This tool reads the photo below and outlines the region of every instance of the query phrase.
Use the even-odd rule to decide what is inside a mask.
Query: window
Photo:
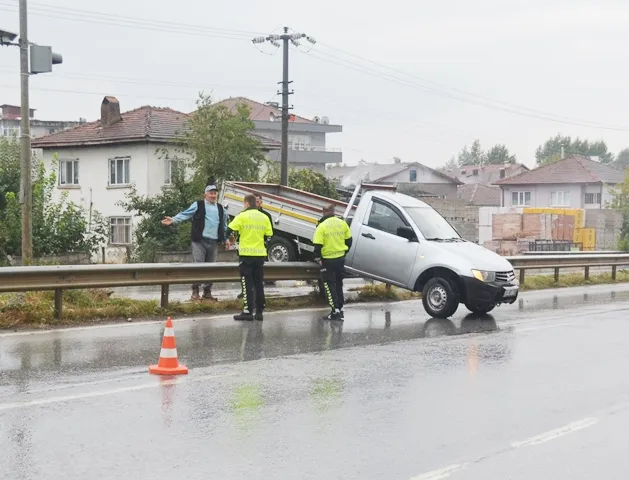
[[[411,169],[409,173],[409,181],[412,182],[417,182],[417,170],[415,169]]]
[[[131,217],[110,217],[110,236],[109,240],[111,244],[115,244],[124,245],[131,244]]]
[[[457,232],[444,217],[431,207],[407,207],[406,211],[422,234],[427,239],[457,239],[461,237]]]
[[[309,148],[311,144],[311,137],[308,135],[289,135],[289,144],[291,145],[291,149],[296,150],[304,150]]]
[[[165,165],[166,170],[165,175],[165,184],[169,184],[168,185],[172,184],[174,176],[177,171],[177,169],[179,166],[179,161],[177,160],[171,160],[167,159]]]
[[[61,160],[59,164],[59,185],[79,185],[79,163],[77,159],[73,160]]]
[[[130,175],[130,157],[117,157],[109,160],[109,185],[127,185],[130,183],[129,179]]]
[[[19,126],[15,127],[9,126],[4,126],[0,131],[3,137],[19,137],[21,131]]]
[[[560,191],[551,192],[551,206],[570,206],[570,192]]]
[[[512,206],[531,206],[531,192],[521,192],[514,191],[512,194]]]
[[[601,193],[585,193],[585,202],[583,202],[587,205],[600,205],[601,203]]]
[[[381,203],[373,202],[372,208],[368,220],[367,226],[395,235],[397,235],[397,231],[398,227],[407,226],[406,222],[402,219],[398,213],[390,207]]]

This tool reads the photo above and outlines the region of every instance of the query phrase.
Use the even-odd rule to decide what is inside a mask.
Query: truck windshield
[[[435,210],[429,207],[409,207],[404,208],[427,240],[457,240],[461,238],[454,228]]]

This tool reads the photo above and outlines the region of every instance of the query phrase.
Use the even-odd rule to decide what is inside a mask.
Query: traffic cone
[[[161,350],[158,364],[149,366],[149,373],[159,375],[171,375],[188,374],[188,368],[184,365],[179,364],[173,325],[171,318],[169,317],[166,323]]]

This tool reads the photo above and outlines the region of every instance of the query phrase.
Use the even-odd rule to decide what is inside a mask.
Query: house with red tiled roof
[[[604,208],[613,201],[613,190],[616,185],[622,183],[625,175],[620,171],[581,155],[573,155],[556,162],[539,167],[512,177],[495,182],[502,190],[501,207],[556,207],[594,209]]]
[[[21,107],[14,105],[4,104],[0,106],[0,137],[19,137],[21,132]],[[34,118],[36,109],[30,109],[29,112],[31,137],[35,138],[50,134],[76,126],[80,124],[82,120],[76,121],[43,120]]]
[[[175,143],[185,130],[188,114],[168,108],[145,106],[121,113],[119,101],[114,97],[107,96],[101,102],[101,115],[99,120],[83,124],[74,128],[32,140],[32,149],[41,149],[46,169],[57,168],[58,193],[67,193],[69,200],[81,204],[88,210],[92,208],[110,220],[110,251],[113,256],[125,251],[125,246],[131,244],[134,219],[119,203],[133,186],[141,196],[159,194],[163,186],[170,183],[174,165],[173,154],[176,147]],[[252,134],[261,140],[265,152],[281,148],[278,142]],[[171,154],[164,155],[164,149]]]
[[[342,125],[331,124],[329,119],[324,116],[310,119],[291,113],[289,118],[288,145],[288,162],[291,167],[309,169],[324,172],[326,164],[342,164],[342,151],[338,148],[332,148],[327,145],[327,134],[342,132]],[[250,118],[255,126],[254,132],[259,135],[281,143],[281,133],[282,113],[278,102],[261,103],[244,97],[232,97],[216,103],[225,106],[231,110],[237,109],[240,104],[246,105],[250,110]],[[268,155],[272,160],[280,161],[280,151],[270,151]]]

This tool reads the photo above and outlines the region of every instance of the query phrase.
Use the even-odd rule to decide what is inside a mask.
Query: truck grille
[[[506,283],[510,283],[514,281],[515,279],[515,274],[513,270],[506,272],[496,272],[496,281],[499,282]]]

